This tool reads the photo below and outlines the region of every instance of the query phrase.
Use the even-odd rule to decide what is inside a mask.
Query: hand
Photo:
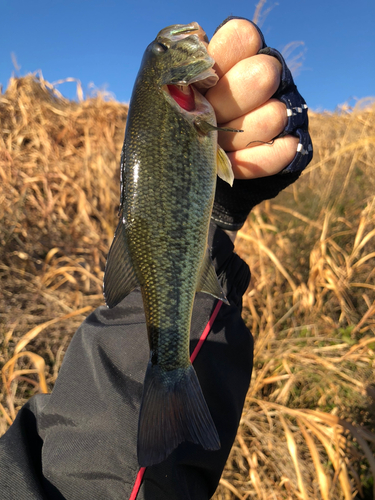
[[[208,52],[216,61],[214,68],[220,78],[216,86],[208,90],[205,96],[214,108],[219,125],[245,130],[241,133],[219,132],[218,142],[227,153],[232,163],[235,178],[246,179],[268,176],[278,173],[290,163],[295,156],[299,139],[289,135],[276,139],[272,145],[255,143],[248,145],[253,141],[269,142],[284,130],[287,123],[287,113],[286,106],[276,99],[271,98],[279,86],[281,77],[281,63],[274,57],[263,54],[257,54],[262,45],[261,38],[256,28],[248,21],[241,19],[233,19],[226,23],[213,37],[208,46]]]

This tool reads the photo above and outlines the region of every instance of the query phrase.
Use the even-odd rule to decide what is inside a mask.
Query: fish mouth
[[[163,87],[163,91],[167,93],[180,107],[186,111],[191,112],[195,111],[196,105],[195,97],[193,88],[189,85],[180,85],[167,85]]]
[[[191,112],[196,110],[196,102],[194,90],[195,89],[201,93],[215,85],[218,81],[218,77],[213,69],[210,68],[188,82],[183,81],[176,83],[163,85],[162,90],[168,94],[169,94],[180,107],[186,111]]]
[[[168,83],[162,86],[162,90],[170,96],[180,107],[186,111],[191,112],[196,110],[198,106],[196,96],[196,90],[202,95],[209,88],[213,87],[219,79],[212,67],[206,70],[195,77],[189,80],[189,82],[183,81],[175,83]],[[197,100],[201,101],[202,98]]]
[[[186,62],[175,68],[173,68],[171,72],[166,74],[162,82],[163,86],[167,86],[171,91],[172,97],[179,96],[179,100],[182,101],[194,95],[190,86],[193,85],[198,90],[203,93],[208,89],[216,85],[219,79],[213,67],[215,63],[214,59],[207,53],[208,41],[206,33],[196,21],[187,25],[173,25],[161,30],[157,36],[156,41],[165,42],[169,47],[178,45],[178,42],[186,38],[196,37],[199,41],[191,44],[197,48],[195,54],[187,58]]]
[[[209,56],[207,51],[205,57],[194,61],[195,66],[200,64],[202,69],[197,75],[181,79],[178,81],[168,82],[162,87],[163,91],[169,94],[180,107],[186,111],[191,112],[195,111],[197,107],[194,90],[195,89],[203,94],[210,88],[216,85],[219,79],[213,67],[215,63],[214,59]],[[179,30],[175,36],[181,38],[191,34],[197,35],[201,43],[207,46],[206,35],[202,28],[198,25],[198,29],[190,29],[190,27],[198,23],[191,23],[193,24]],[[188,65],[188,64],[179,68],[183,71]]]

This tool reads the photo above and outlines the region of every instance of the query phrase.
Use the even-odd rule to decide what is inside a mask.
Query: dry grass
[[[375,213],[373,163],[375,144],[375,108],[370,101],[354,110],[344,109],[338,114],[311,114],[311,127],[315,149],[314,162],[300,180],[277,198],[256,208],[236,240],[237,251],[250,265],[253,277],[251,289],[244,297],[244,318],[256,339],[254,372],[238,435],[214,499],[352,499],[358,494],[372,499],[375,469],[374,369],[375,349]],[[118,166],[127,111],[127,107],[100,95],[75,103],[62,98],[54,88],[39,75],[12,80],[6,93],[0,96],[0,118],[2,134],[0,138],[0,280],[0,324],[2,380],[0,395],[0,433],[4,432],[26,400],[38,391],[50,391],[55,381],[68,343],[76,328],[91,309],[102,303],[101,282],[106,255],[115,227],[119,191]]]
[[[239,432],[215,499],[253,498],[328,499],[361,497],[374,499],[375,456],[375,378],[374,374],[375,346],[375,182],[372,159],[375,152],[375,108],[372,101],[365,101],[354,110],[347,109],[338,114],[311,114],[311,128],[315,149],[314,161],[300,180],[277,198],[256,208],[236,240],[237,251],[249,264],[252,271],[252,286],[244,300],[244,317],[255,337],[255,369]]]
[[[19,79],[11,79],[8,89],[0,98],[0,121],[1,125],[0,148],[0,286],[0,337],[2,341],[0,356],[4,384],[1,389],[0,434],[4,430],[22,404],[37,391],[51,389],[56,378],[65,350],[74,331],[91,309],[103,303],[102,290],[102,274],[108,249],[116,222],[118,200],[119,158],[128,108],[101,95],[77,103],[66,100],[41,76],[29,75]],[[79,82],[76,90],[81,96]],[[28,353],[23,350],[27,343]]]

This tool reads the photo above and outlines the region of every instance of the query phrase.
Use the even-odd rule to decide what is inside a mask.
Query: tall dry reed
[[[375,215],[373,161],[375,145],[375,109],[371,101],[335,114],[311,114],[311,129],[315,150],[314,160],[300,180],[277,198],[256,208],[237,237],[236,250],[249,264],[252,271],[252,284],[245,296],[243,316],[255,336],[255,360],[253,377],[237,438],[214,499],[278,498],[283,499],[353,499],[357,493],[371,498],[375,468],[374,452],[375,250]],[[119,191],[119,159],[128,107],[99,95],[76,102],[66,100],[42,76],[29,75],[12,81],[4,95],[0,95],[0,280],[0,323],[2,382],[0,393],[0,433],[4,432],[14,419],[19,408],[35,393],[50,391],[56,379],[67,346],[76,328],[92,308],[102,304],[101,283],[106,256],[115,226]]]

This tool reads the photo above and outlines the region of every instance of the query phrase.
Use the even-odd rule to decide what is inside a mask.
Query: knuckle
[[[253,70],[257,77],[258,85],[264,89],[272,89],[274,93],[277,89],[280,83],[281,75],[281,64],[273,57],[267,56],[269,55],[260,54],[256,56],[256,63]]]
[[[287,125],[288,121],[287,110],[286,105],[282,102],[276,99],[270,99],[268,104],[274,125],[275,129],[280,131],[277,133],[281,133]]]
[[[250,44],[258,46],[258,51],[262,45],[262,41],[258,31],[254,25],[250,21],[243,19],[232,19],[225,25],[221,29],[227,28],[228,32],[230,31],[234,38],[236,42],[242,45]]]
[[[286,167],[293,160],[296,154],[297,148],[299,142],[299,138],[289,135],[284,137],[277,140],[276,143],[278,143],[279,157],[282,162]]]

